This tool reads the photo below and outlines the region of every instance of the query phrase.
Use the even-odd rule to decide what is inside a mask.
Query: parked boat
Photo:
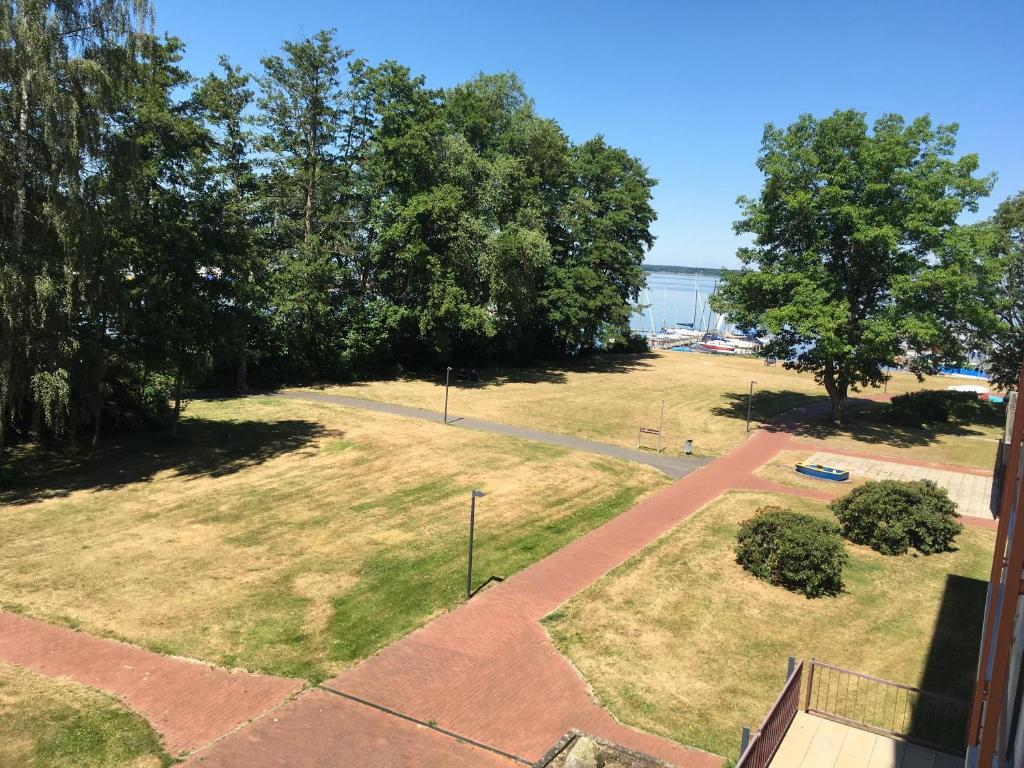
[[[849,479],[849,471],[837,468],[828,467],[820,464],[796,463],[796,471],[807,476],[833,481],[845,481]]]
[[[736,343],[732,340],[720,339],[707,339],[700,342],[695,346],[703,351],[711,352],[721,354],[736,354],[738,348]]]

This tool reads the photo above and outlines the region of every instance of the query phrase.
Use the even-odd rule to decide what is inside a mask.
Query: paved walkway
[[[862,730],[802,712],[798,712],[784,739],[770,764],[770,768],[961,768],[963,759]]]
[[[991,475],[983,475],[956,470],[917,466],[894,460],[871,459],[838,454],[827,451],[816,451],[805,460],[810,463],[843,468],[850,471],[852,479],[880,480],[889,479],[902,481],[929,480],[946,489],[951,500],[956,503],[960,515],[993,520],[993,479]]]
[[[0,659],[52,677],[63,677],[103,690],[124,700],[127,705],[145,717],[163,737],[166,750],[173,755],[191,752],[268,711],[302,689],[302,681],[216,669],[204,664],[154,653],[111,640],[101,639],[25,617],[0,612]]]
[[[648,465],[657,469],[674,479],[678,479],[709,462],[710,458],[696,457],[680,457],[640,450],[507,424],[457,416],[449,414],[448,419],[450,425],[554,445],[581,451],[600,454]],[[315,401],[429,421],[438,423],[443,422],[444,414],[424,409],[312,391],[287,391],[273,395],[291,399]]]

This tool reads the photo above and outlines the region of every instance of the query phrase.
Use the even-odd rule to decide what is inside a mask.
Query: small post
[[[686,439],[684,446],[684,453],[688,456],[692,455],[693,449],[693,439]]]
[[[485,496],[484,492],[474,489],[471,494],[471,506],[468,551],[468,562],[466,588],[466,599],[469,600],[472,596],[472,581],[473,559],[474,534],[475,524],[475,504],[476,498]]]
[[[658,436],[658,445],[657,452],[660,453],[662,449],[662,434],[663,428],[664,406],[664,400],[661,400],[660,409],[659,423]]]
[[[815,658],[811,657],[808,672],[807,686],[804,711],[810,712],[811,694],[814,680],[815,662]]]
[[[451,366],[446,367],[446,382],[445,395],[444,416],[443,418],[446,425],[448,422],[447,418],[448,406],[449,391],[450,379],[450,374],[452,370]]]
[[[743,726],[741,734],[740,745],[740,756],[742,757],[747,748],[749,744],[750,738],[750,728],[747,726]]]
[[[750,383],[750,389],[748,397],[748,409],[746,421],[746,432],[750,432],[750,425],[752,410],[752,398],[754,385],[758,382],[752,380]]]
[[[889,366],[886,366],[885,371],[885,377],[884,382],[883,393],[887,393],[887,388],[889,373]]]

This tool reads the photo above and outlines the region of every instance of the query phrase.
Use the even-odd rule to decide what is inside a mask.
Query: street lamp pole
[[[752,398],[754,385],[758,382],[752,380],[750,383],[750,389],[748,397],[748,409],[746,421],[746,432],[750,432],[750,425],[752,410]]]
[[[471,505],[469,534],[468,555],[468,562],[466,586],[466,600],[470,599],[472,594],[473,547],[474,543],[475,513],[475,502],[477,498],[485,496],[485,492],[474,489],[471,494]]]
[[[447,416],[448,408],[448,402],[450,379],[450,374],[452,370],[451,366],[446,367],[446,382],[445,395],[444,416],[443,418],[446,425],[448,422]]]

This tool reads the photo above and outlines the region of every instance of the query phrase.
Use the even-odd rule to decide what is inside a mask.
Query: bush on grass
[[[956,505],[949,497],[946,490],[927,480],[909,482],[905,481],[884,480],[866,483],[829,505],[840,522],[842,534],[852,542],[869,546],[882,554],[897,555],[905,553],[912,547],[923,554],[932,554],[949,550],[963,526],[957,519]]]
[[[918,427],[948,423],[950,419],[963,420],[975,419],[985,411],[995,408],[992,404],[979,399],[976,393],[968,392],[931,390],[924,390],[894,396],[883,412],[883,419],[890,424],[907,427]]]
[[[742,523],[737,538],[736,554],[738,563],[756,577],[774,584],[803,594],[809,598],[837,594],[842,591],[842,573],[847,557],[839,530],[835,524],[810,515],[799,513],[773,506],[767,506],[758,510],[754,517]]]

